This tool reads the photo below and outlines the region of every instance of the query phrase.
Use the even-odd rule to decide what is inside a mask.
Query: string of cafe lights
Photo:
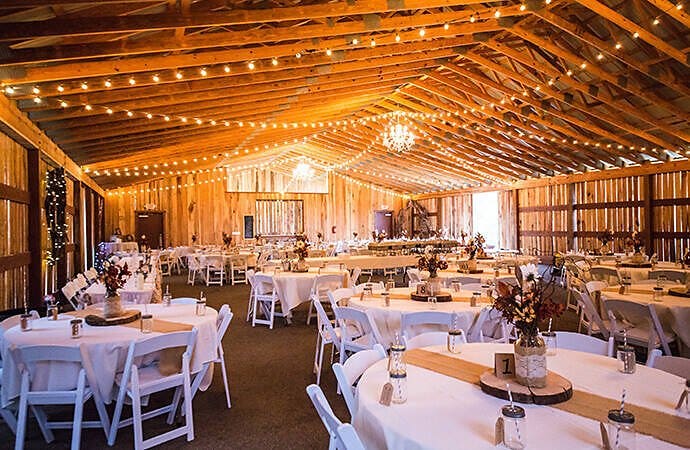
[[[90,83],[86,81],[56,84],[55,91],[59,94],[66,91],[65,85],[78,84],[80,91],[88,91],[94,85],[101,86],[106,89],[134,87],[141,84],[142,77],[134,74],[123,74],[119,77],[127,79],[126,83],[118,85],[110,78],[106,77],[99,83]],[[364,40],[355,36],[344,46],[334,46],[325,50],[317,49],[306,49],[295,53],[294,57],[297,61],[302,58],[303,54],[313,54],[322,53],[331,57],[335,51],[361,47],[373,47],[377,45],[375,36]],[[181,81],[189,74],[189,69],[180,69],[172,70],[167,69],[158,71],[149,71],[155,73],[149,78],[154,83]],[[228,76],[234,73],[232,66],[236,64],[226,63],[199,67],[197,71],[201,79],[211,76]],[[274,67],[278,66],[289,57],[275,57],[248,60],[243,64],[250,72],[255,70],[259,67]],[[501,7],[497,7],[492,14],[481,14],[477,12],[472,13],[467,19],[471,24],[482,20],[502,17]],[[655,27],[661,24],[661,16],[674,9],[681,11],[684,7],[683,2],[679,1],[662,12],[653,19],[651,24]],[[41,84],[35,84],[30,87],[34,102],[40,104],[45,101],[40,95],[45,90]],[[442,29],[447,30],[451,27],[449,23],[436,27],[424,27],[404,29],[418,32],[420,38],[425,38],[428,29]],[[3,90],[6,95],[10,96],[23,90],[22,86],[4,85]],[[397,30],[392,33],[379,33],[378,37],[394,36],[395,43],[400,43],[402,39],[401,34],[402,30]],[[606,51],[613,55],[625,47],[619,40]],[[634,41],[640,37],[639,31],[635,31],[629,34]],[[71,106],[66,100],[58,99],[60,106],[65,107]],[[526,3],[520,3],[519,10],[523,12],[529,9]],[[81,104],[86,110],[91,110],[96,106],[88,104]],[[595,58],[600,61],[605,58],[603,53],[599,52]],[[584,60],[579,66],[584,70],[587,66],[588,61]],[[553,0],[542,0],[545,5],[550,5]],[[107,113],[108,109],[113,110],[107,106],[100,107]],[[452,23],[461,23],[465,20],[457,20]],[[163,76],[169,72],[172,76]]]

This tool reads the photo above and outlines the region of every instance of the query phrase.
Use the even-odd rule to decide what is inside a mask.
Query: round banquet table
[[[375,364],[365,372],[357,386],[358,408],[353,424],[367,449],[494,449],[494,427],[500,409],[507,401],[492,397],[482,392],[479,386],[412,365],[407,365],[407,403],[382,406],[379,399],[383,384],[388,382],[387,359]],[[618,360],[602,356],[559,349],[557,355],[548,357],[549,369],[566,377],[572,382],[574,389],[613,399],[619,399],[623,388],[627,389],[627,401],[631,404],[642,406],[669,414],[676,414],[674,407],[684,386],[684,379],[641,365],[633,375],[618,373]],[[526,410],[526,434],[527,448],[532,450],[575,449],[601,450],[600,426],[596,421],[548,406],[522,405]],[[487,366],[493,367],[494,352],[513,352],[512,344],[466,344],[460,354],[452,355],[437,346],[426,349]],[[680,449],[681,447],[637,433],[637,450],[653,450]],[[606,418],[606,411],[601,411],[602,419]]]
[[[349,287],[349,272],[346,270],[328,270],[311,267],[308,272],[286,272],[282,271],[277,273],[268,272],[264,274],[271,277],[276,287],[278,297],[281,303],[282,311],[286,313],[300,304],[309,300],[311,291],[314,281],[319,274],[340,274],[343,278],[343,287]]]
[[[134,303],[141,304],[150,303],[155,289],[155,280],[150,279],[146,282],[145,282],[142,289],[137,289],[134,282],[126,284],[125,286],[118,291],[122,301],[126,303]],[[93,304],[103,303],[105,301],[106,289],[104,284],[99,282],[93,284],[87,288],[84,292],[89,295]]]
[[[475,274],[458,272],[456,268],[451,265],[452,268],[445,270],[438,271],[438,278],[443,281],[444,286],[449,287],[451,286],[452,281],[458,281],[463,284],[480,283],[485,280],[485,281],[494,280],[495,274],[493,270],[488,268],[484,268],[484,272]],[[500,270],[497,279],[500,281],[516,284],[517,280],[514,273],[510,273],[506,270]]]
[[[71,339],[70,314],[61,314],[57,322],[43,318],[33,321],[31,331],[22,332],[18,326],[13,327],[2,334],[2,354],[3,366],[2,375],[1,404],[5,406],[20,393],[21,376],[9,352],[12,346],[46,345],[75,346],[83,345],[89,353],[95,373],[97,386],[102,397],[107,404],[115,397],[115,375],[123,370],[130,342],[144,340],[164,333],[154,332],[143,334],[138,327],[121,325],[117,326],[95,327],[84,324],[82,338]],[[217,337],[216,321],[218,314],[213,308],[207,307],[205,316],[195,316],[196,305],[174,305],[167,307],[160,304],[149,305],[125,305],[126,309],[136,309],[153,314],[154,322],[158,319],[192,326],[198,330],[196,341],[191,360],[191,371],[196,374],[217,357],[216,341]],[[37,372],[33,382],[37,389],[59,390],[75,388],[79,369],[77,364],[56,362],[43,365]],[[209,383],[212,371],[206,373],[204,381]]]
[[[374,297],[361,299],[359,295],[348,299],[348,306],[365,311],[369,311],[373,318],[383,340],[382,344],[388,348],[394,341],[396,333],[400,334],[402,314],[413,312],[433,311],[427,302],[409,300],[410,288],[396,288],[391,290],[390,306],[385,306],[379,292],[375,290]],[[478,303],[476,307],[471,307],[469,301],[472,295],[471,291],[452,292],[455,301],[438,303],[434,311],[438,311],[457,314],[460,324],[465,323],[469,326],[473,325],[478,314],[486,304]],[[441,327],[429,325],[415,325],[409,330],[408,337],[413,337],[424,332],[439,331]],[[404,296],[408,298],[394,298]]]
[[[317,266],[325,264],[344,264],[349,270],[359,266],[362,269],[382,269],[393,268],[412,267],[416,266],[419,255],[396,255],[388,256],[366,255],[354,255],[343,254],[333,257],[324,257],[306,258],[307,263],[313,266]]]
[[[653,303],[663,327],[674,331],[683,345],[681,351],[686,357],[690,348],[690,298],[670,295],[667,294],[670,287],[684,287],[684,285],[676,284],[667,282],[664,288],[664,294],[660,299],[661,301],[653,301],[653,287],[656,286],[656,281],[648,280],[631,284],[631,293],[627,294],[620,294],[617,287],[607,288],[601,291],[602,304],[608,299],[612,299],[631,301],[638,303],[645,304]]]
[[[682,270],[679,265],[669,262],[659,262],[654,268],[626,267],[618,267],[618,271],[622,275],[627,272],[630,276],[633,282],[637,282],[649,279],[649,272],[653,270],[669,270],[682,271],[690,275],[690,270]],[[608,261],[606,262],[602,262],[598,265],[592,266],[592,268],[599,267],[608,267],[606,268],[616,267],[616,261]]]

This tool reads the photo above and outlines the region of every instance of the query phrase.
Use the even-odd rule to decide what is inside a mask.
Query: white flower
[[[532,281],[536,280],[540,278],[540,274],[539,273],[538,268],[535,264],[529,263],[530,264],[520,266],[521,271],[522,273],[523,279],[528,281]]]

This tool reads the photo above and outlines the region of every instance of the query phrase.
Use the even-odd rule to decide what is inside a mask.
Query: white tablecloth
[[[442,280],[444,286],[449,287],[451,286],[452,281],[456,280],[461,282],[462,284],[475,283],[480,283],[485,280],[494,280],[494,270],[487,268],[485,268],[483,273],[473,274],[458,272],[455,267],[452,266],[447,270],[438,271],[438,278]],[[499,273],[498,280],[516,284],[517,281],[514,273],[510,273],[506,270],[500,270]]]
[[[488,449],[494,449],[494,427],[500,408],[508,402],[483,393],[478,386],[410,365],[407,373],[408,401],[400,405],[383,406],[378,402],[383,384],[388,381],[385,359],[367,370],[358,384],[359,408],[354,420],[354,425],[368,450],[385,449]],[[559,349],[556,356],[548,357],[549,369],[568,378],[575,388],[617,400],[625,387],[627,391],[627,402],[673,414],[673,408],[684,386],[684,380],[666,373],[642,366],[632,376],[617,372],[617,361],[612,358]],[[598,450],[602,448],[599,425],[596,421],[546,406],[522,405],[526,410],[526,432],[527,448],[531,450],[578,449]],[[512,344],[467,344],[458,357],[492,368],[495,352],[513,352]],[[637,450],[663,450],[681,448],[638,433]],[[606,411],[601,411],[602,418],[606,416]]]
[[[401,334],[401,319],[403,313],[427,311],[432,311],[428,303],[410,300],[396,299],[390,299],[390,306],[386,307],[381,298],[377,296],[368,299],[360,300],[360,296],[354,296],[349,301],[347,305],[365,311],[370,311],[379,330],[385,346],[389,347],[395,340],[396,333]],[[479,303],[476,307],[471,307],[469,301],[438,302],[435,311],[440,311],[457,314],[461,323],[466,322],[471,326],[484,305]],[[425,332],[438,331],[439,327],[431,325],[418,325],[411,329],[408,337],[412,337]],[[409,295],[410,288],[395,288],[390,291],[394,293]],[[461,291],[452,295],[469,299],[472,295],[472,291]]]
[[[648,268],[626,267],[619,267],[618,270],[621,275],[625,273],[629,274],[633,282],[637,282],[649,279],[649,272],[652,270],[674,270],[681,271],[680,266],[674,264],[669,262],[661,262],[656,265],[654,269]],[[606,267],[610,268],[616,266],[615,261],[609,261],[607,262],[603,262],[598,266],[592,266],[595,267]],[[690,270],[684,270],[685,274],[690,273]]]
[[[653,302],[653,287],[657,285],[655,281],[648,281],[635,283],[631,287],[632,291],[644,289],[649,291],[649,293],[641,293],[619,294],[618,292],[602,291],[601,296],[603,303],[608,299],[619,299],[644,304],[654,303],[659,318],[664,328],[671,329],[677,334],[684,346],[683,352],[686,356],[690,347],[690,298],[668,295],[667,294],[668,287],[684,287],[683,285],[668,283],[664,286],[665,294],[660,299],[661,301]]]
[[[330,263],[338,264],[343,263],[349,270],[358,267],[365,269],[378,269],[404,267],[413,266],[417,266],[418,255],[404,255],[386,256],[364,255],[340,255],[333,257],[306,258],[307,263],[311,266],[317,266]]]
[[[138,244],[135,242],[106,242],[102,243],[103,247],[107,254],[114,253],[119,251],[126,252],[134,252],[138,251]]]
[[[313,283],[319,273],[319,269],[312,267],[309,272],[301,273],[290,272],[268,273],[266,274],[272,277],[276,286],[278,296],[281,303],[282,312],[287,312],[304,302],[308,301]],[[320,274],[339,274],[343,276],[343,287],[348,287],[349,279],[349,273],[345,270],[341,271],[337,270],[321,270]]]
[[[3,369],[2,376],[1,405],[7,405],[10,400],[19,394],[21,380],[20,375],[8,351],[10,346],[45,345],[76,346],[85,345],[91,357],[99,390],[106,403],[115,398],[113,393],[115,375],[123,370],[129,344],[133,340],[143,340],[161,334],[157,333],[144,334],[137,328],[126,326],[94,327],[84,324],[83,335],[80,339],[71,339],[70,320],[72,316],[62,314],[59,321],[51,321],[43,318],[33,322],[33,330],[23,333],[17,325],[3,333],[2,348]],[[152,305],[130,305],[127,309],[137,309],[151,313],[155,320],[159,319],[193,325],[198,331],[197,338],[191,362],[192,373],[199,372],[205,364],[215,359],[217,354],[216,342],[217,338],[216,320],[217,312],[208,306],[204,316],[195,316],[195,305],[175,305],[167,307],[157,304]],[[75,389],[79,366],[69,363],[50,363],[37,372],[37,378],[33,380],[39,389]]]
[[[143,289],[137,289],[136,286],[126,286],[119,290],[119,294],[122,301],[128,303],[134,303],[139,304],[150,303],[155,289],[155,284],[151,282],[144,283]],[[104,303],[106,291],[105,285],[98,282],[88,287],[85,292],[87,294],[91,297],[91,303],[95,304]]]

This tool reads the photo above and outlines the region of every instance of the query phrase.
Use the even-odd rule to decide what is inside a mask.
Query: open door
[[[145,236],[148,247],[154,249],[160,249],[166,246],[164,230],[164,220],[165,212],[161,211],[136,211],[136,221],[135,225],[136,235],[135,237],[141,248],[142,236]]]
[[[389,210],[378,210],[374,212],[374,229],[380,231],[378,232],[384,231],[388,237],[393,237],[393,211]]]

